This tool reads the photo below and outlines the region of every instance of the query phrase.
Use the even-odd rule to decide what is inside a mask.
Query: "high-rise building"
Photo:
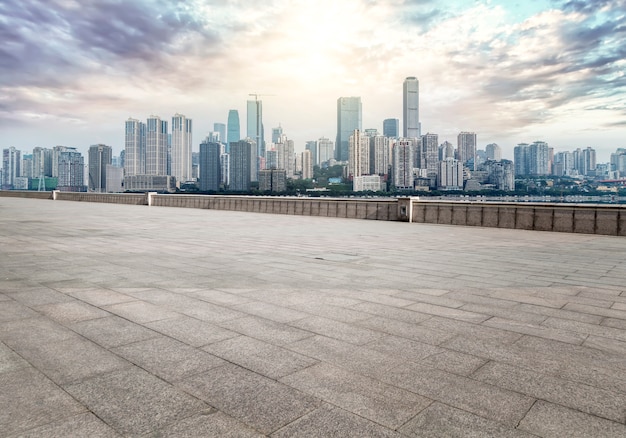
[[[214,123],[214,132],[218,132],[219,134],[219,142],[226,144],[227,140],[226,133],[226,124],[222,123]]]
[[[200,146],[199,179],[199,187],[201,191],[217,191],[220,189],[221,179],[221,144],[217,142],[212,142],[205,140]]]
[[[313,165],[312,154],[310,150],[306,150],[302,152],[302,179],[313,179]]]
[[[238,142],[241,138],[240,127],[240,121],[239,114],[237,110],[231,109],[228,114],[227,129],[228,129],[226,143],[226,153],[230,153],[230,143],[234,142]]]
[[[272,143],[277,143],[283,134],[283,129],[281,125],[279,124],[280,125],[276,128],[273,128],[272,131]]]
[[[549,150],[547,143],[541,141],[537,141],[529,145],[525,143],[519,144],[514,148],[514,163],[515,175],[524,176],[531,175],[535,176],[540,175],[547,175],[550,173]]]
[[[256,144],[250,137],[236,142],[231,143],[231,151],[229,155],[230,159],[229,190],[234,191],[246,191],[250,190],[251,176],[251,169],[253,161],[253,157],[256,157]]]
[[[60,153],[67,151],[74,151],[77,149],[59,145],[54,147],[53,146],[52,155],[52,176],[59,178],[59,165]]]
[[[446,159],[438,163],[437,188],[445,190],[463,190],[463,164],[459,161],[453,158],[446,158]]]
[[[52,177],[52,150],[47,148],[35,147],[33,150],[33,177],[38,178],[41,176],[48,177]]]
[[[508,160],[488,160],[484,165],[488,172],[488,182],[493,185],[494,188],[498,190],[511,191],[515,191],[515,178],[513,161]]]
[[[486,151],[486,155],[487,159],[496,161],[500,161],[502,158],[502,151],[499,145],[495,144],[496,143],[492,143],[487,145],[485,149]]]
[[[192,179],[192,120],[180,114],[177,114],[172,117],[171,138],[171,175],[175,177],[177,182],[177,186]]]
[[[430,177],[434,177],[438,174],[439,168],[438,164],[439,162],[439,155],[438,136],[437,134],[427,133],[421,137],[421,145],[419,155],[419,168],[426,169],[426,174]]]
[[[458,134],[457,141],[457,148],[458,160],[462,162],[466,166],[470,165],[470,170],[475,170],[476,152],[477,138],[476,133],[472,132],[462,132]]]
[[[107,193],[116,193],[123,192],[123,188],[124,172],[123,168],[115,166],[111,164],[106,166],[106,180],[105,185]]]
[[[280,193],[286,191],[286,174],[285,170],[267,169],[259,171],[259,190],[263,192]]]
[[[552,173],[557,176],[571,176],[574,172],[574,158],[572,153],[568,151],[563,152],[559,152],[555,154],[553,168]]]
[[[369,137],[359,130],[355,130],[349,138],[349,149],[348,172],[349,179],[369,174],[370,167],[369,162]]]
[[[451,142],[445,141],[440,145],[439,146],[439,161],[443,161],[447,158],[455,158],[454,153],[454,147]]]
[[[146,128],[146,155],[145,174],[150,175],[167,175],[167,165],[168,135],[167,122],[162,120],[157,116],[151,116],[147,119]]]
[[[391,138],[399,138],[399,119],[385,119],[383,122],[383,136]]]
[[[369,138],[369,155],[370,153],[369,162],[370,166],[369,173],[372,175],[385,175],[389,173],[390,156],[389,137],[382,135],[379,135]]]
[[[360,97],[340,97],[337,101],[337,124],[336,151],[336,159],[340,161],[349,161],[349,139],[355,130],[362,131],[362,105]]]
[[[406,138],[421,138],[421,129],[419,115],[419,80],[415,77],[407,77],[403,84],[403,136]]]
[[[125,123],[125,150],[124,167],[126,176],[131,176],[145,174],[146,154],[146,124],[135,119],[129,118]]]
[[[279,142],[275,144],[277,169],[286,171],[287,178],[293,178],[295,174],[295,159],[296,159],[293,140],[289,140],[284,133],[279,140]]]
[[[221,170],[221,182],[226,188],[229,184],[230,170],[230,154],[226,153],[222,154],[221,154],[220,158]]]
[[[578,148],[574,153],[574,159],[575,169],[579,171],[577,172],[582,175],[595,175],[596,165],[596,150],[590,147],[585,148],[587,149],[582,149]]]
[[[398,138],[392,148],[392,181],[397,190],[414,190],[414,175],[413,171],[415,159],[414,157],[415,151],[415,139],[405,138]]]
[[[66,148],[59,153],[58,164],[58,183],[57,188],[60,191],[75,192],[83,192],[87,190],[87,188],[84,183],[84,157],[74,148]]]
[[[88,152],[89,167],[88,176],[88,190],[96,192],[107,192],[107,166],[112,165],[112,147],[103,144],[91,145]]]
[[[317,143],[316,141],[307,141],[305,146],[305,150],[311,151],[311,155],[312,165],[315,166],[319,165],[319,159]]]
[[[21,162],[20,167],[20,175],[22,178],[31,179],[34,177],[33,170],[33,158],[32,154],[22,154]]]
[[[2,189],[7,190],[14,189],[15,179],[21,176],[20,165],[21,167],[21,151],[16,149],[15,147],[10,147],[6,149],[3,149],[2,176]]]
[[[334,147],[333,143],[329,138],[322,137],[317,141],[319,156],[319,164],[322,165],[327,164],[334,156]]]
[[[247,136],[255,141],[257,146],[257,151],[255,152],[258,157],[265,157],[265,147],[263,135],[263,125],[262,104],[262,100],[247,100]]]

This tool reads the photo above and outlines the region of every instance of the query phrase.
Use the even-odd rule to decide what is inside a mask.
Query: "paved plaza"
[[[0,198],[0,437],[179,437],[626,437],[626,238],[621,237],[174,208],[8,198]]]

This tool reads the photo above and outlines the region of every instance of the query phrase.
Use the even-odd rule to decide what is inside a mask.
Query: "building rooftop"
[[[190,209],[6,198],[0,198],[0,437],[26,436],[405,437],[475,436],[533,437],[626,436],[626,239],[622,237]]]

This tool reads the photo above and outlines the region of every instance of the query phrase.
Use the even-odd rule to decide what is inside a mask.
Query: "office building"
[[[407,77],[403,84],[403,137],[408,138],[421,138],[421,129],[419,115],[419,80],[415,77]]]
[[[180,114],[177,114],[172,117],[171,136],[171,175],[176,178],[176,182],[178,187],[183,183],[192,180],[192,120]]]
[[[229,190],[234,191],[249,191],[251,184],[251,169],[254,157],[256,159],[256,144],[250,137],[236,142],[231,143],[231,151],[229,155]]]
[[[436,176],[439,170],[439,149],[438,136],[437,134],[427,133],[421,137],[421,141],[418,145],[419,155],[419,162],[417,167],[421,169],[425,169],[427,177],[434,178],[434,182],[436,182]]]
[[[226,124],[222,123],[214,123],[214,126],[213,131],[218,133],[219,135],[219,140],[222,144],[226,144],[227,140],[226,133]]]
[[[229,183],[230,169],[230,154],[226,153],[220,155],[221,173],[221,183],[224,187],[228,187]]]
[[[241,139],[240,136],[240,121],[239,114],[237,110],[229,110],[227,124],[227,128],[226,149],[225,153],[229,153],[230,149],[230,142],[237,142]]]
[[[305,146],[305,150],[307,150],[311,152],[311,157],[313,166],[318,166],[319,164],[319,159],[317,142],[315,141],[307,141]]]
[[[514,163],[515,175],[522,176],[534,176],[547,175],[550,173],[549,150],[547,143],[541,141],[537,141],[531,144],[522,143],[517,145],[514,149]]]
[[[586,176],[590,175],[595,176],[596,165],[596,150],[590,147],[585,148],[587,149],[582,149],[578,148],[573,152],[574,156],[574,162],[575,168],[580,175],[584,175]]]
[[[488,144],[485,149],[486,153],[486,158],[489,160],[500,161],[502,158],[502,151],[499,145],[492,143],[493,144]]]
[[[91,145],[88,151],[88,190],[94,192],[107,192],[107,166],[112,165],[112,147],[103,144]]]
[[[399,138],[399,119],[385,119],[383,122],[383,136],[390,138]]]
[[[74,148],[66,148],[59,153],[58,162],[58,183],[57,188],[60,191],[75,192],[84,192],[88,190],[84,183],[84,157]]]
[[[477,138],[476,133],[472,132],[460,132],[457,137],[457,150],[458,160],[462,162],[466,166],[470,168],[470,170],[475,170],[476,152]]]
[[[247,100],[247,137],[255,141],[257,148],[255,154],[259,157],[265,157],[265,144],[263,136],[263,125],[262,102],[261,100]]]
[[[53,146],[52,155],[52,176],[58,178],[59,176],[59,161],[61,153],[67,151],[74,151],[77,149],[59,145],[54,147]]]
[[[499,159],[501,160],[487,160],[483,167],[487,170],[488,174],[487,180],[496,190],[511,191],[515,191],[515,181],[514,164],[509,160]]]
[[[277,143],[282,136],[283,134],[283,130],[282,126],[279,125],[277,128],[273,128],[272,131],[272,143]]]
[[[333,142],[329,139],[324,137],[322,137],[318,140],[317,144],[319,155],[319,165],[327,165],[330,160],[334,158],[334,146]]]
[[[31,179],[33,178],[33,158],[32,154],[22,154],[20,166],[20,175],[22,178]]]
[[[310,150],[306,150],[301,153],[302,170],[302,174],[301,172],[302,179],[313,179],[313,165],[312,154]]]
[[[2,190],[8,190],[13,189],[15,184],[15,179],[21,176],[20,168],[21,164],[21,151],[16,149],[15,147],[11,147],[3,149],[2,174]]]
[[[120,167],[111,164],[106,166],[106,178],[105,185],[107,193],[119,193],[124,191],[123,185],[124,175],[124,169]]]
[[[146,154],[146,124],[135,119],[129,118],[125,123],[125,132],[124,167],[126,176],[145,174]]]
[[[362,131],[362,106],[360,97],[340,97],[337,101],[337,135],[335,144],[336,148],[335,152],[337,161],[349,161],[349,139],[355,130]]]
[[[268,169],[259,171],[259,190],[263,192],[278,193],[285,192],[287,188],[286,181],[286,170]]]
[[[168,145],[168,134],[167,121],[163,121],[157,116],[151,116],[147,119],[146,128],[146,155],[145,174],[150,175],[167,175],[167,167],[168,161],[167,157]]]
[[[348,177],[351,179],[364,175],[368,175],[370,170],[369,159],[370,155],[369,150],[369,139],[361,130],[355,130],[349,138],[349,149],[348,172]]]
[[[392,180],[393,184],[397,190],[414,190],[414,173],[413,171],[415,159],[415,143],[414,139],[405,138],[397,139],[392,149]]]
[[[446,159],[438,163],[437,188],[441,190],[463,190],[463,164],[459,161],[453,158],[446,158]]]
[[[219,191],[222,179],[221,176],[221,144],[218,142],[210,142],[207,138],[200,146],[199,173],[199,189],[204,192],[213,191]]]
[[[33,177],[38,178],[42,176],[45,177],[52,177],[52,150],[47,148],[35,147],[33,150]]]

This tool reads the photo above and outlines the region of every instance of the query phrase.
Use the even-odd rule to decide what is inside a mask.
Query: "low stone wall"
[[[398,220],[397,205],[397,199],[382,199],[370,200],[342,198],[272,197],[242,196],[175,195],[156,194],[151,197],[151,206],[198,208],[265,213],[332,217],[392,221]]]
[[[626,206],[614,205],[556,204],[502,203],[454,202],[429,201],[412,200],[412,222],[505,228],[530,230],[626,236]]]
[[[144,194],[117,194],[61,192],[0,191],[0,197],[14,197],[141,205],[239,211],[248,212],[345,218],[454,225],[491,227],[529,230],[626,236],[626,206],[615,205],[524,203],[454,202],[421,200],[417,198],[381,199],[242,196],[182,195],[148,193]]]

